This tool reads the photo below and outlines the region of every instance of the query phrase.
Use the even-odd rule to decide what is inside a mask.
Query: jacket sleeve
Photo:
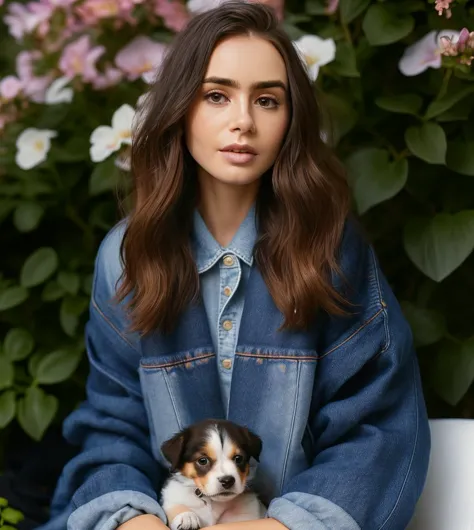
[[[322,324],[324,331],[312,402],[312,410],[308,426],[312,436],[315,456],[309,468],[287,481],[282,495],[271,502],[267,515],[279,521],[291,530],[402,530],[408,525],[425,482],[430,452],[430,433],[417,362],[410,329],[392,292],[379,267],[372,248],[366,244],[353,224],[346,229],[342,248],[341,267],[345,277],[336,287],[352,302],[351,315],[345,318],[327,317]]]
[[[110,299],[114,295],[115,283],[120,274],[118,252],[121,230],[116,228],[106,237],[99,250],[96,260],[89,321],[86,326],[86,346],[90,367],[86,388],[86,401],[66,419],[63,429],[64,436],[70,443],[81,446],[80,453],[66,465],[58,482],[52,503],[50,520],[41,530],[112,530],[133,517],[147,513],[156,515],[166,524],[166,516],[156,498],[164,476],[164,471],[152,456],[146,412],[142,398],[137,368],[139,361],[138,341],[130,334],[125,334],[121,328],[123,320],[119,306],[111,304]]]

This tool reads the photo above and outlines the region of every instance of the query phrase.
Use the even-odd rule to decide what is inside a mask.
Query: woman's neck
[[[220,182],[212,178],[200,178],[200,189],[198,209],[209,231],[220,245],[224,247],[229,245],[255,200],[258,192],[259,180],[250,185],[242,186],[230,185]]]

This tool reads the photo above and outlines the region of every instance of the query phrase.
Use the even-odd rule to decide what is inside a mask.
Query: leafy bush
[[[15,418],[32,439],[39,441],[52,421],[61,422],[83,397],[86,367],[82,329],[86,320],[94,258],[100,240],[119,218],[114,189],[127,189],[131,122],[138,102],[175,31],[180,31],[192,12],[212,5],[216,1],[190,0],[187,6],[179,0],[123,0],[108,3],[95,0],[38,0],[27,3],[5,2],[0,9],[5,25],[0,34],[0,211],[1,234],[0,289],[0,429],[8,429]],[[287,0],[285,7],[284,25],[307,64],[328,119],[328,141],[333,144],[346,165],[354,196],[354,206],[371,236],[383,266],[413,328],[431,416],[474,416],[474,398],[471,385],[474,375],[474,178],[474,75],[471,69],[474,44],[474,12],[473,2],[406,0]],[[268,2],[282,9],[283,1]]]

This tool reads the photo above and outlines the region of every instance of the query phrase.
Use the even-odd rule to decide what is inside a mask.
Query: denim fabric
[[[227,248],[222,248],[209,231],[200,215],[196,210],[194,218],[194,229],[193,248],[197,269],[200,275],[200,283],[203,301],[207,316],[213,345],[217,356],[218,370],[220,386],[226,411],[228,406],[233,363],[244,303],[245,288],[253,261],[253,249],[257,236],[255,213],[255,208],[253,205]]]
[[[307,330],[279,330],[284,318],[273,301],[259,270],[253,262],[244,295],[244,304],[234,358],[227,415],[219,384],[219,365],[203,300],[189,306],[180,318],[173,334],[154,332],[145,337],[128,332],[124,306],[111,303],[122,268],[119,253],[125,223],[118,225],[104,240],[97,256],[89,322],[85,331],[90,366],[86,402],[69,416],[64,425],[65,438],[82,446],[82,452],[65,467],[52,503],[52,519],[42,530],[63,530],[68,519],[70,530],[85,530],[79,517],[82,506],[95,507],[87,516],[87,530],[111,530],[103,518],[123,511],[142,510],[144,497],[163,518],[156,502],[169,468],[160,450],[161,443],[186,426],[206,418],[226,418],[248,427],[262,438],[263,447],[254,485],[268,506],[267,516],[279,520],[291,530],[313,529],[340,530],[401,530],[407,526],[425,482],[431,439],[411,331],[369,245],[365,243],[353,222],[347,222],[338,261],[344,280],[334,276],[333,286],[351,302],[349,315],[335,318],[320,312]],[[128,498],[121,507],[110,500],[115,492],[127,492]]]

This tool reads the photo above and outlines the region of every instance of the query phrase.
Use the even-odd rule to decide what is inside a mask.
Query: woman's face
[[[244,36],[234,36],[220,42],[213,51],[202,85],[187,115],[185,132],[188,149],[199,166],[198,174],[231,185],[246,185],[254,183],[272,166],[278,154],[288,125],[289,115],[288,81],[284,61],[274,46],[263,38]],[[239,150],[246,151],[242,153],[232,152]]]

